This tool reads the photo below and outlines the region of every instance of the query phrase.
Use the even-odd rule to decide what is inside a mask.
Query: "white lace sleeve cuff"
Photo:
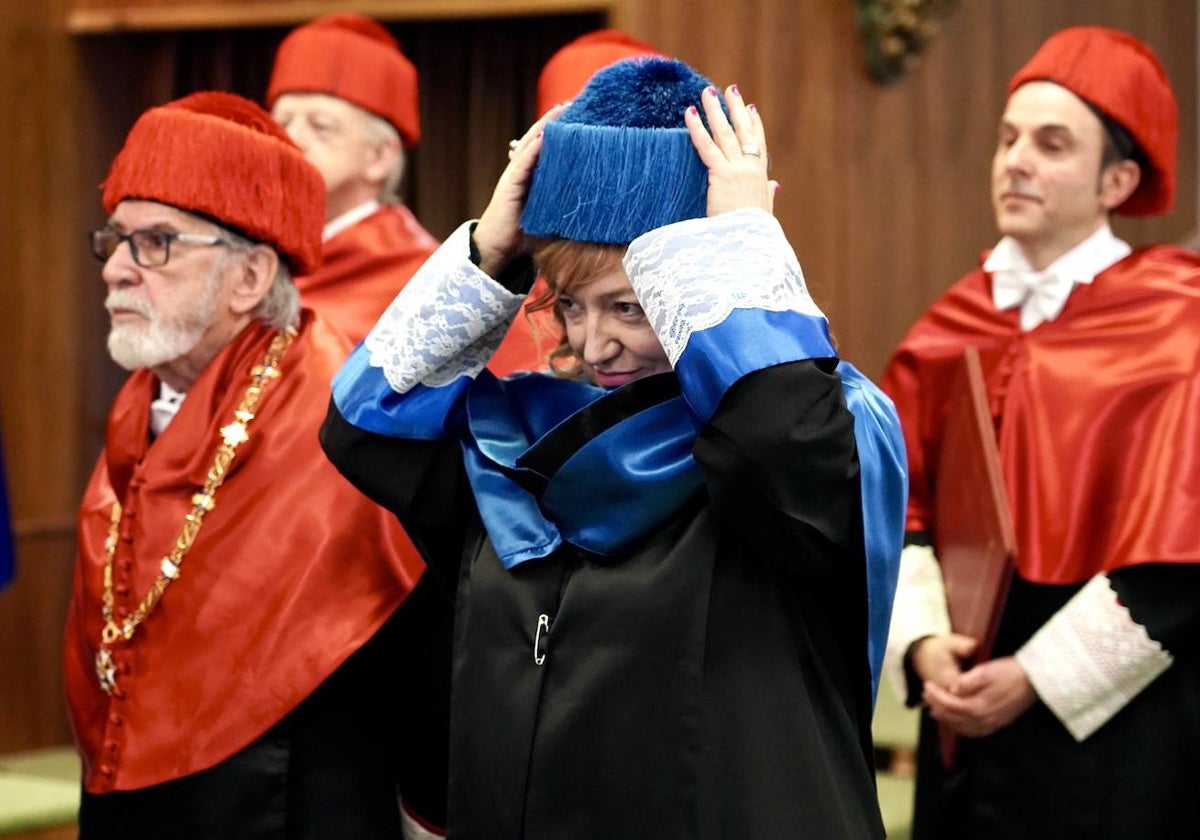
[[[902,701],[906,698],[907,679],[905,674],[904,661],[908,650],[914,641],[929,635],[950,633],[951,629],[942,574],[933,549],[928,546],[909,545],[904,548],[901,554],[898,582],[891,619],[885,656],[885,669],[889,682]]]
[[[470,223],[460,226],[431,256],[391,304],[365,339],[371,366],[381,368],[391,388],[403,395],[419,383],[433,388],[445,385],[462,376],[474,377],[483,369],[503,340],[525,297],[511,292],[475,266],[469,259]]]
[[[434,829],[416,818],[405,805],[401,806],[401,814],[402,840],[446,840],[444,831]]]
[[[694,219],[658,228],[634,240],[623,262],[641,304],[678,377],[684,397],[700,420],[710,420],[726,392],[741,378],[756,371],[805,359],[836,359],[825,318],[809,296],[800,266],[777,221],[763,210],[744,209],[709,218]]]
[[[1055,714],[1077,741],[1083,741],[1109,720],[1172,664],[1173,658],[1159,643],[1149,637],[1145,627],[1135,622],[1126,607],[1121,604],[1106,575],[1101,574],[1093,578],[1016,653],[1016,657],[1040,698]]]
[[[632,242],[623,261],[647,317],[673,365],[677,363],[693,334],[723,323],[735,309],[753,309],[778,312],[794,311],[818,318],[824,317],[809,295],[801,267],[777,220],[766,211],[749,208],[712,217],[689,220],[653,230]]]

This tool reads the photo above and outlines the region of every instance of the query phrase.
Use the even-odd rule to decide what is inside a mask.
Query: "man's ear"
[[[1141,171],[1139,164],[1133,160],[1125,159],[1109,165],[1101,172],[1099,195],[1101,203],[1105,210],[1110,211],[1114,210],[1127,200],[1137,188],[1140,183]]]
[[[363,173],[367,180],[377,188],[381,187],[397,164],[403,160],[403,151],[398,138],[389,136],[379,140],[368,147],[366,164]]]
[[[241,259],[232,285],[230,299],[230,308],[237,315],[245,315],[253,311],[267,293],[273,283],[279,267],[279,257],[273,248],[263,244],[257,244],[250,248]]]

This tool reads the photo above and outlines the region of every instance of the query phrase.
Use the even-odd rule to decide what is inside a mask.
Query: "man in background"
[[[327,194],[323,261],[317,270],[296,280],[305,304],[318,310],[356,342],[362,339],[390,303],[438,244],[398,199],[408,154],[420,139],[418,73],[387,29],[377,22],[356,13],[334,13],[292,30],[278,48],[266,97],[267,107],[325,178]],[[524,314],[518,318],[489,368],[499,375],[545,367],[545,357]]]
[[[406,154],[420,139],[417,72],[388,31],[377,22],[351,12],[327,15],[292,31],[281,44],[276,55],[266,99],[267,107],[325,179],[326,194],[323,260],[318,269],[296,280],[305,304],[322,313],[356,342],[362,338],[402,287],[438,244],[399,200],[398,192],[405,170]]]
[[[1200,257],[1176,247],[1154,246],[1134,251],[1109,227],[1110,214],[1153,215],[1169,210],[1175,190],[1178,107],[1169,80],[1149,46],[1123,32],[1078,26],[1053,35],[1011,80],[992,168],[992,203],[1001,238],[982,263],[943,295],[908,333],[887,367],[884,382],[904,425],[911,475],[908,533],[889,642],[894,685],[909,687],[909,702],[924,702],[914,837],[920,838],[1182,838],[1196,832],[1195,760],[1200,748]],[[951,632],[941,575],[930,537],[937,538],[938,458],[957,368],[966,345],[979,349],[1017,541],[1017,566],[990,661],[967,665],[979,641]],[[936,722],[964,737],[952,772],[940,766]]]

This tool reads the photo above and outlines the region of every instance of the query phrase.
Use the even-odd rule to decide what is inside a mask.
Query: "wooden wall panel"
[[[73,545],[72,513],[77,503],[83,472],[76,445],[82,408],[79,318],[80,267],[83,242],[76,207],[78,146],[72,110],[78,70],[69,39],[60,29],[61,2],[8,4],[0,18],[0,114],[0,148],[4,149],[0,171],[0,278],[0,308],[5,326],[0,331],[0,431],[4,440],[8,487],[17,538],[18,578],[0,597],[0,751],[68,741],[58,667]]]
[[[1055,29],[1074,24],[1101,24],[1126,29],[1151,43],[1173,78],[1181,104],[1180,187],[1175,211],[1159,220],[1117,221],[1117,231],[1135,243],[1181,240],[1196,223],[1196,2],[1188,0],[964,0],[916,66],[896,84],[883,88],[865,75],[855,29],[853,0],[663,0],[653,3],[626,0],[619,21],[636,34],[695,65],[722,86],[735,80],[759,105],[766,121],[774,174],[783,184],[776,211],[795,245],[816,298],[826,307],[842,351],[872,376],[880,373],[890,351],[929,302],[961,275],[996,238],[988,197],[990,162],[1007,79]]]

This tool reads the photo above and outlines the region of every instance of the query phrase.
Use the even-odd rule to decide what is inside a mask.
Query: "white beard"
[[[107,341],[107,349],[112,359],[120,366],[131,371],[143,368],[154,368],[180,359],[192,351],[215,322],[219,278],[215,274],[206,281],[202,294],[191,302],[189,309],[173,319],[165,319],[155,312],[145,299],[117,290],[110,292],[104,303],[108,309],[120,308],[137,312],[148,320],[141,322],[112,324]]]

